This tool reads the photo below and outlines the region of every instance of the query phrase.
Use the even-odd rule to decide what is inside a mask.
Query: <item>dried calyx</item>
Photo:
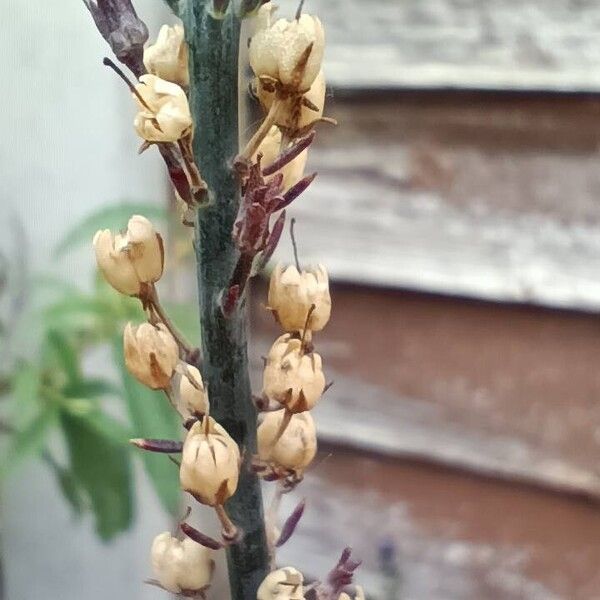
[[[190,419],[200,419],[209,413],[209,402],[208,395],[199,370],[195,367],[180,360],[177,366],[171,382],[171,397],[175,407],[185,423]]]
[[[305,329],[313,331],[319,331],[323,329],[329,320],[331,311],[331,299],[329,289],[329,280],[326,268],[322,265],[301,269],[294,265],[289,265],[285,267],[281,264],[277,264],[271,276],[268,297],[268,306],[283,329],[289,332],[296,332]],[[307,322],[309,311],[310,315]]]
[[[316,428],[312,417],[308,411],[298,414],[293,414],[289,423],[281,435],[277,438],[284,419],[284,410],[265,414],[263,420],[258,429],[258,456],[262,461],[273,465],[275,469],[292,471],[300,473],[309,466],[316,454],[317,446]]]
[[[151,74],[147,74],[140,77],[140,83],[135,86],[136,93],[132,94],[138,105],[138,112],[134,120],[134,126],[139,136],[150,143],[162,142],[176,142],[181,138],[190,134],[192,129],[192,120],[186,95],[182,88],[178,85]]]
[[[184,28],[180,25],[169,26],[165,24],[161,28],[155,43],[145,48],[143,58],[144,64],[148,72],[170,82],[177,84],[187,89],[189,83],[188,56],[188,48],[184,38]]]
[[[170,386],[171,378],[179,361],[179,348],[176,341],[162,323],[155,325],[148,323],[143,323],[138,326],[127,323],[124,332],[124,348],[125,364],[130,373],[143,384],[153,389],[166,389]]]
[[[263,375],[263,395],[268,399],[279,403],[291,413],[299,413],[313,408],[323,394],[326,385],[321,356],[315,352],[307,352],[302,339],[288,333],[281,336],[276,340],[268,354]]]
[[[157,282],[162,275],[164,266],[164,247],[162,237],[158,234],[149,220],[142,216],[136,215],[130,218],[125,232],[114,235],[108,230],[101,230],[96,233],[93,240],[97,263],[104,277],[110,285],[123,294],[137,296],[143,295],[148,285]]]
[[[257,31],[251,39],[249,49],[250,64],[257,77],[267,77],[277,82],[280,87],[291,93],[306,92],[314,82],[320,70],[324,52],[325,40],[324,28],[318,18],[304,13],[290,21],[283,18],[273,21],[273,14],[278,8],[269,1],[260,8],[257,17]]]
[[[182,488],[191,494],[200,502],[209,506],[221,505],[232,496],[237,487],[240,467],[240,455],[238,446],[221,425],[210,417],[205,417],[202,422],[196,422],[189,431],[184,442],[183,452],[180,473],[180,480]]]
[[[249,51],[250,64],[256,76],[254,91],[266,112],[265,119],[235,161],[238,169],[255,154],[275,124],[282,132],[281,150],[285,149],[289,141],[306,134],[318,121],[336,121],[322,117],[326,85],[321,66],[323,58],[325,39],[323,28],[318,18],[307,14],[301,14],[301,6],[294,20],[279,19],[273,23],[272,14],[277,8],[270,1],[259,9],[257,19],[257,30],[250,40]]]
[[[164,589],[172,593],[187,596],[193,596],[209,587],[214,570],[214,561],[210,550],[187,537],[182,540],[177,539],[168,532],[157,535],[152,544],[151,555],[152,569],[158,583]]]

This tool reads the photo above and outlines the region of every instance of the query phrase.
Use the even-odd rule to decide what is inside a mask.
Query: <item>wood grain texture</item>
[[[338,128],[320,128],[310,156],[308,170],[316,169],[320,175],[306,193],[291,208],[297,218],[301,255],[304,262],[325,261],[336,279],[497,300],[590,310],[600,309],[600,158],[600,101],[590,97],[479,93],[404,93],[330,97],[327,112],[341,121]],[[289,240],[285,235],[278,257],[291,257]]]
[[[335,561],[345,544],[352,546],[354,554],[363,561],[356,580],[364,586],[370,600],[589,600],[596,599],[600,583],[597,565],[599,560],[600,512],[586,503],[493,481],[485,481],[450,471],[379,459],[322,445],[316,464],[293,496],[285,498],[281,513],[287,516],[300,498],[306,498],[307,506],[297,532],[278,554],[280,565],[293,564],[311,576],[321,577]]]
[[[600,89],[600,41],[597,30],[600,17],[600,5],[592,0],[435,0],[326,0],[309,7],[319,14],[327,27],[328,43],[326,58],[326,71],[330,81],[336,87],[354,88],[395,87],[410,88],[509,89],[571,91],[575,90],[596,91]]]

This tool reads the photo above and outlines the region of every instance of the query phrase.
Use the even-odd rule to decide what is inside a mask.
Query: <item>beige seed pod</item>
[[[208,395],[206,390],[200,372],[197,368],[180,360],[172,380],[172,386],[175,404],[180,415],[185,419],[192,417],[200,417],[209,413],[209,404]]]
[[[267,399],[278,402],[291,413],[299,413],[313,408],[321,397],[325,388],[325,378],[322,368],[322,360],[319,354],[313,352],[305,353],[301,340],[289,334],[284,334],[277,339],[268,354],[263,376],[263,394]]]
[[[125,365],[132,375],[145,385],[153,389],[165,389],[169,387],[171,378],[179,360],[179,348],[174,338],[163,324],[154,325],[149,323],[144,323],[138,326],[128,323],[124,331],[124,347]]]
[[[283,85],[302,91],[308,90],[320,71],[325,47],[325,33],[320,20],[316,17],[303,13],[299,19],[289,20],[281,18],[275,21],[271,18],[276,8],[270,1],[259,9],[257,16],[257,29],[250,42],[249,49],[249,62],[254,72],[258,77],[265,76],[275,79]],[[298,72],[298,66],[306,58],[305,66]]]
[[[268,297],[268,304],[277,320],[285,331],[291,332],[303,330],[305,326],[312,331],[320,331],[328,323],[331,313],[331,301],[327,269],[322,265],[299,271],[293,264],[285,267],[278,263],[271,275]],[[307,317],[313,304],[315,307],[307,324]]]
[[[151,562],[154,575],[164,589],[175,594],[179,594],[183,592],[196,592],[207,588],[210,584],[214,568],[213,552],[189,538],[178,540],[167,531],[155,537],[151,550]]]
[[[317,439],[314,419],[308,411],[292,415],[289,423],[279,439],[274,443],[280,431],[284,418],[284,410],[266,413],[264,419],[258,428],[258,449],[259,459],[285,469],[300,472],[304,470],[314,459],[317,449]]]
[[[192,120],[186,95],[183,89],[175,83],[170,82],[151,74],[146,74],[139,77],[140,83],[134,87],[143,100],[143,104],[135,93],[134,98],[138,106],[138,112],[134,120],[134,126],[139,136],[149,142],[175,142],[190,133],[192,129]]]
[[[304,595],[303,576],[299,571],[292,567],[286,567],[271,572],[262,582],[257,592],[257,600],[304,600]]]
[[[156,42],[144,49],[143,61],[148,72],[165,80],[185,87],[189,86],[188,55],[188,48],[184,38],[184,28],[178,24],[171,26],[164,24],[160,30]]]
[[[142,291],[143,285],[154,283],[162,276],[164,264],[164,249],[162,239],[150,221],[141,215],[134,215],[129,220],[126,231],[115,235],[109,230],[100,230],[95,234],[93,242],[98,266],[107,282],[119,292],[129,295],[139,295]]]
[[[193,495],[197,500],[206,505],[212,506],[221,505],[235,493],[238,484],[240,464],[240,455],[238,446],[221,425],[210,417],[205,417],[203,421],[194,423],[188,433],[184,442],[180,471],[180,482],[183,489]]]

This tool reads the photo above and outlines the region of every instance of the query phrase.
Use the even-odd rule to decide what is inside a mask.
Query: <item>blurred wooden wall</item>
[[[600,372],[596,365],[600,351],[600,95],[600,4],[583,1],[378,0],[370,2],[329,0],[313,7],[323,15],[329,36],[327,72],[332,88],[325,113],[340,120],[339,128],[320,127],[310,161],[320,176],[294,207],[302,262],[326,262],[334,278],[334,312],[330,326],[316,340],[334,385],[317,409],[321,454],[296,495],[308,497],[308,511],[297,537],[281,558],[317,576],[327,570],[344,544],[351,544],[366,563],[358,576],[375,599],[388,600],[592,600],[600,597]],[[261,359],[278,330],[261,306],[267,299],[264,284],[255,288],[253,311],[255,362],[258,388]],[[291,259],[287,240],[277,257]]]

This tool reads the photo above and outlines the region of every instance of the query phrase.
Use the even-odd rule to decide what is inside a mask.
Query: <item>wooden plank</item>
[[[298,232],[303,261],[326,261],[334,277],[342,280],[514,302],[525,302],[595,311],[600,308],[600,177],[597,149],[600,143],[600,100],[589,97],[550,97],[542,95],[455,93],[397,93],[389,95],[370,94],[354,98],[333,96],[327,112],[341,121],[339,128],[321,128],[308,165],[319,171],[319,177],[291,210],[298,219]],[[286,235],[278,257],[292,256]]]
[[[597,565],[600,558],[600,511],[585,503],[497,482],[485,481],[456,473],[393,461],[384,461],[360,454],[322,446],[316,463],[296,492],[284,499],[281,514],[288,515],[300,498],[306,498],[307,508],[296,533],[278,554],[280,564],[294,566],[313,576],[323,576],[335,562],[344,546],[351,546],[356,557],[364,561],[356,577],[373,600],[423,599],[432,600],[556,600],[596,598],[600,583]]]
[[[366,2],[361,0],[325,0],[311,6],[322,18],[327,28],[328,42],[326,69],[329,80],[335,87],[354,88],[429,88],[550,90],[555,91],[598,91],[600,87],[600,39],[597,33],[600,5],[592,0],[574,2],[566,0],[385,0]],[[291,0],[283,6],[296,5],[296,0]]]

